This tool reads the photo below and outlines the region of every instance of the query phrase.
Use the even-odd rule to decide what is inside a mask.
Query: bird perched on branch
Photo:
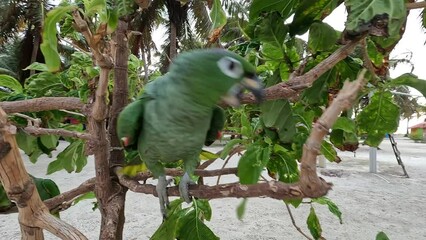
[[[217,104],[221,99],[231,105],[237,106],[245,88],[251,91],[258,101],[262,98],[263,90],[262,85],[255,74],[255,67],[239,55],[223,49],[204,49],[182,53],[173,61],[168,73],[148,84],[139,98],[124,108],[118,117],[117,132],[125,148],[136,149],[148,168],[158,180],[156,188],[160,203],[160,208],[164,218],[166,215],[166,208],[169,202],[166,189],[167,183],[163,164],[183,160],[185,173],[179,184],[180,195],[187,203],[191,201],[187,185],[193,183],[190,177],[193,173],[199,161],[199,156],[204,144],[211,144],[218,132],[223,128],[224,120],[223,110]]]

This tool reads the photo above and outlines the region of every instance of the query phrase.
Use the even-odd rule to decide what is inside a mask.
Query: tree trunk
[[[176,56],[177,54],[177,31],[176,24],[172,22],[170,22],[170,41],[169,58],[171,62]]]

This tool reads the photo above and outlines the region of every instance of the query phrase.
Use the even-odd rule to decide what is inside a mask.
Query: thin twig
[[[299,233],[300,233],[307,239],[312,240],[312,238],[311,238],[301,230],[301,228],[296,225],[296,222],[292,214],[291,210],[289,206],[289,204],[285,203],[287,209],[293,225]]]
[[[82,117],[86,117],[87,116],[81,113],[76,112],[63,109],[60,109],[58,110],[69,114],[80,116]]]
[[[421,2],[406,3],[406,7],[408,10],[422,8],[426,8],[426,1],[419,1]]]
[[[18,113],[11,113],[13,114],[9,114],[11,115],[23,118],[27,120],[28,124],[28,126],[34,126],[39,127],[41,123],[41,119],[37,118],[33,118],[24,114]]]

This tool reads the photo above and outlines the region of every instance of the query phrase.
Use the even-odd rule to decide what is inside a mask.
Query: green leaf
[[[388,236],[383,232],[382,231],[380,232],[376,235],[376,240],[390,240]]]
[[[278,49],[283,49],[283,44],[286,37],[288,31],[288,27],[284,25],[284,23],[278,13],[275,12],[270,14],[262,20],[261,24],[258,25],[255,29],[255,34],[256,38],[264,44],[265,43],[270,44]]]
[[[44,22],[42,37],[42,44],[39,46],[45,58],[46,64],[50,72],[55,72],[60,70],[61,62],[59,54],[57,50],[57,23],[69,12],[77,8],[74,6],[59,6],[52,10],[47,13],[46,18]]]
[[[309,0],[302,0],[295,13],[292,23],[289,25],[290,29],[290,35],[294,36],[295,35],[301,35],[305,33],[309,29],[311,25],[314,21],[322,19],[333,11],[338,5],[339,1],[337,0],[319,0],[315,1]]]
[[[330,212],[334,214],[337,218],[338,217],[340,224],[343,224],[342,218],[342,214],[341,212],[335,203],[328,198],[326,197],[319,197],[321,198],[312,199],[312,201],[323,205],[327,205]]]
[[[278,133],[280,140],[285,143],[291,142],[293,138],[296,133],[296,125],[293,116],[292,108],[288,100],[276,100],[264,102],[261,106],[261,112],[262,110],[261,118],[264,124],[267,128],[271,128],[275,129]]]
[[[206,150],[202,150],[200,154],[200,159],[203,160],[210,160],[219,158],[219,156],[217,154],[210,152]]]
[[[212,220],[211,219],[212,214],[212,210],[210,204],[208,200],[200,199],[198,199],[194,201],[194,205],[197,209],[197,214],[200,219],[204,219],[208,221]]]
[[[79,196],[76,198],[74,200],[72,204],[72,205],[76,205],[77,204],[81,201],[91,199],[96,199],[96,196],[94,192],[93,191],[89,191],[91,192],[88,192]]]
[[[211,33],[218,31],[219,31],[226,25],[227,19],[226,14],[221,5],[221,4],[220,0],[214,0],[213,3],[213,5],[210,13],[210,17],[212,22],[212,26]]]
[[[394,86],[398,86],[403,85],[408,86],[414,88],[420,92],[425,98],[426,96],[426,80],[420,79],[415,75],[414,74],[406,73],[402,75],[392,80],[391,80],[390,84]]]
[[[233,139],[229,141],[223,149],[220,155],[221,160],[222,159],[225,159],[229,154],[232,149],[233,149],[235,145],[240,144],[244,141],[241,139],[235,138],[237,139]]]
[[[50,96],[66,96],[70,89],[66,89],[60,80],[58,75],[48,72],[42,72],[33,75],[29,77],[26,81],[26,90],[35,97]]]
[[[257,183],[261,173],[267,164],[269,160],[270,154],[270,147],[263,147],[260,145],[255,143],[249,146],[248,146],[247,150],[244,154],[240,159],[238,165],[238,176],[241,184],[252,184]]]
[[[387,14],[388,23],[387,27],[388,33],[391,37],[399,36],[400,29],[402,25],[406,20],[406,15],[407,11],[405,5],[405,0],[348,0],[344,2],[348,11],[348,17],[346,23],[346,31],[352,32],[356,34],[361,33],[368,29],[371,25],[371,21],[376,18]]]
[[[84,0],[85,14],[88,16],[92,15],[95,13],[100,13],[106,11],[106,0]]]
[[[322,229],[318,218],[313,207],[310,208],[310,213],[307,219],[307,222],[308,228],[310,231],[310,232],[314,239],[320,239],[322,233]]]
[[[240,116],[241,130],[241,134],[247,137],[251,137],[252,135],[253,130],[251,125],[250,120],[246,113],[244,112],[242,112]]]
[[[309,31],[308,46],[311,50],[314,53],[320,51],[331,51],[335,45],[339,37],[337,33],[334,29],[334,28],[327,24],[322,22],[314,22],[311,26]]]
[[[58,160],[55,160],[49,163],[49,165],[48,165],[46,174],[48,175],[61,170],[64,169],[62,162],[63,161],[56,159]]]
[[[12,202],[9,199],[4,188],[1,184],[0,182],[0,211],[1,213],[2,209],[7,209],[11,206]]]
[[[170,203],[168,211],[168,215],[167,217],[153,235],[150,239],[153,240],[176,240],[177,225],[179,218],[182,217],[186,210],[182,210],[182,209],[181,205],[183,201],[180,199],[176,199]]]
[[[19,81],[12,77],[8,75],[2,74],[0,74],[0,85],[1,87],[5,87],[15,92],[16,93],[22,93],[23,91],[22,85],[19,82]]]
[[[282,151],[277,149],[277,143],[274,147],[273,154],[270,155],[270,159],[267,165],[268,171],[270,175],[275,175],[275,178],[282,182],[288,183],[292,183],[298,181],[299,177],[299,170],[297,160],[290,154],[289,154],[287,150]]]
[[[43,63],[35,62],[33,63],[24,69],[22,70],[34,70],[38,71],[45,72],[49,71],[49,69],[47,65]]]
[[[378,49],[374,41],[371,40],[371,38],[366,38],[367,40],[367,45],[366,47],[369,59],[371,60],[374,65],[378,67],[383,65],[384,61],[384,56]]]
[[[320,151],[322,155],[331,162],[339,162],[341,161],[339,157],[338,158],[337,153],[332,144],[327,141],[324,140],[321,145],[321,147]]]
[[[39,137],[41,142],[44,146],[45,147],[50,150],[55,150],[58,144],[59,136],[53,135],[43,135]]]
[[[351,119],[347,117],[339,117],[336,121],[332,127],[333,130],[339,129],[349,133],[356,133],[356,126],[355,122]]]
[[[241,222],[244,215],[247,202],[248,199],[246,198],[244,198],[238,206],[236,212],[237,210],[237,217]]]
[[[297,208],[303,201],[303,199],[296,199],[292,200],[284,200],[285,203],[290,204],[295,208]]]
[[[84,152],[84,142],[81,140],[76,140],[66,147],[62,152],[58,154],[57,159],[49,164],[47,174],[50,174],[57,171],[64,169],[70,173],[74,171],[79,173],[87,163],[87,157]]]
[[[29,155],[30,162],[35,163],[36,163],[39,157],[40,156],[44,153],[43,152],[40,148],[35,148],[33,152]]]
[[[333,68],[322,75],[316,80],[314,82],[311,87],[303,91],[302,96],[304,100],[308,103],[312,105],[323,105],[327,103],[328,101],[328,95],[329,87],[330,83],[336,79],[337,75],[337,71]]]
[[[219,239],[208,227],[207,225],[196,216],[196,210],[190,210],[183,216],[179,219],[177,225],[178,231],[176,236],[178,239],[193,240],[214,240]]]
[[[377,147],[383,139],[386,133],[392,133],[396,131],[398,127],[399,121],[399,108],[393,101],[392,94],[388,91],[381,91],[375,93],[371,98],[369,103],[356,118],[357,123],[360,130],[368,134],[365,143],[371,146]]]
[[[37,137],[30,135],[25,132],[21,130],[18,130],[16,135],[15,135],[19,148],[23,150],[25,153],[25,154],[29,156],[32,153],[37,149],[38,149],[37,142]]]
[[[250,6],[250,8],[249,19],[252,20],[258,17],[263,12],[273,12],[275,11],[280,13],[282,20],[286,19],[290,16],[298,2],[297,0],[288,0],[284,1],[280,0],[270,0],[266,1],[262,0],[253,0]]]

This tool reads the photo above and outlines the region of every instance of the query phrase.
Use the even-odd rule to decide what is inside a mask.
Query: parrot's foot
[[[186,203],[190,203],[191,201],[191,197],[189,194],[189,185],[192,185],[197,184],[193,181],[192,180],[187,172],[185,172],[185,173],[181,179],[179,185],[179,190],[181,198],[183,198]]]
[[[167,180],[165,175],[161,175],[163,176],[159,176],[157,186],[156,184],[156,189],[160,204],[160,210],[162,214],[163,218],[163,220],[165,220],[167,215],[167,209],[169,205],[169,201],[167,193],[167,185],[170,183]]]

